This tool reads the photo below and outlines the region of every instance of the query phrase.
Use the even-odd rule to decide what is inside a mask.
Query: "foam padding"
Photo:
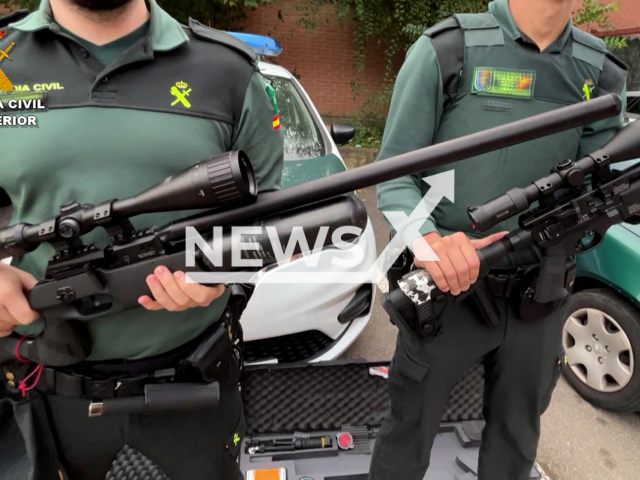
[[[483,391],[484,385],[483,372],[483,368],[481,364],[477,364],[470,368],[452,390],[449,399],[448,405],[443,417],[442,422],[456,422],[478,420],[482,420]]]
[[[118,454],[112,465],[111,469],[107,474],[105,480],[170,480],[160,469],[157,465],[137,450],[125,445]]]
[[[380,427],[389,407],[389,401],[386,378],[369,375],[369,365],[356,363],[338,365],[314,365],[277,367],[247,367],[242,382],[242,393],[247,424],[247,434],[252,435],[339,430],[344,425]],[[482,419],[482,366],[473,367],[453,390],[443,422],[453,422]]]

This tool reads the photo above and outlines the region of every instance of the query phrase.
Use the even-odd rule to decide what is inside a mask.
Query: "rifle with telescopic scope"
[[[352,192],[381,182],[419,172],[562,131],[580,127],[620,113],[621,101],[617,95],[607,95],[597,99],[561,109],[405,154],[397,157],[286,189],[257,195],[257,185],[249,159],[241,152],[226,153],[203,162],[130,199],[106,201],[96,206],[71,202],[61,207],[60,215],[36,225],[22,223],[0,230],[0,259],[27,254],[45,242],[56,250],[48,265],[45,277],[27,294],[31,307],[41,313],[46,323],[43,333],[34,338],[21,339],[15,334],[0,340],[0,363],[19,357],[53,367],[72,365],[84,360],[91,354],[91,342],[86,322],[120,311],[137,307],[139,295],[148,294],[146,278],[158,266],[188,272],[231,271],[232,241],[229,227],[247,225],[276,226],[281,244],[286,244],[295,227],[302,227],[306,238],[313,238],[323,226],[330,227],[322,245],[331,246],[332,233],[344,226],[355,226],[364,229],[367,223],[366,209]],[[224,265],[215,265],[199,251],[194,265],[186,266],[186,226],[209,235],[213,226],[226,228],[222,244]],[[158,228],[136,232],[129,218],[148,213],[199,209],[209,210]],[[485,271],[497,255],[514,248],[519,243],[533,243],[526,234],[514,233],[506,240],[481,252]],[[277,262],[269,236],[264,234],[253,236],[252,241],[259,244],[263,268]],[[84,244],[81,237],[99,227],[108,232],[112,244],[104,248]],[[621,213],[615,220],[623,221],[625,216]]]
[[[626,126],[609,142],[599,150],[576,161],[565,159],[555,165],[549,175],[535,181],[527,187],[511,189],[503,195],[479,206],[470,206],[467,211],[474,230],[482,233],[505,220],[519,214],[519,227],[500,240],[478,251],[481,266],[479,279],[484,278],[492,267],[511,254],[535,246],[541,254],[540,266],[535,268],[529,283],[519,297],[519,310],[524,319],[532,319],[544,316],[565,302],[575,277],[575,264],[571,257],[593,250],[601,244],[608,229],[614,225],[626,222],[632,224],[640,224],[640,162],[619,172],[611,167],[616,163],[640,158],[640,121]],[[473,289],[455,298],[438,290],[428,273],[420,269],[406,274],[398,283],[400,288],[385,295],[382,301],[383,306],[397,325],[418,340],[428,341],[441,332],[442,326],[437,318],[449,302],[463,300],[474,293]],[[477,305],[490,326],[498,322],[499,316],[497,308],[487,296],[475,296]],[[529,210],[536,201],[539,206]]]

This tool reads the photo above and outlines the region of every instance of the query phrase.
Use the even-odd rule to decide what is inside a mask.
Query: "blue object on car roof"
[[[259,55],[276,57],[282,53],[282,48],[278,40],[268,36],[263,35],[251,34],[236,32],[227,32],[231,35],[239,39],[247,44]]]

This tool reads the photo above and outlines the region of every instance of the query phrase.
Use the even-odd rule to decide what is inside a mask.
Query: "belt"
[[[167,369],[153,373],[147,376],[122,378],[100,379],[74,373],[68,373],[50,368],[44,368],[41,380],[36,388],[42,392],[70,398],[83,398],[92,400],[118,398],[143,395],[144,386],[150,383],[160,383],[174,381],[176,369]]]
[[[82,362],[72,367],[64,368],[56,368],[44,367],[41,379],[36,388],[42,392],[72,398],[105,399],[140,395],[143,391],[146,384],[174,381],[179,363],[197,343],[201,341],[201,336],[184,345],[167,353],[141,360],[125,360],[101,362]]]
[[[221,384],[237,380],[234,372],[239,372],[241,359],[230,339],[226,322],[216,322],[200,336],[184,345],[168,353],[137,361],[93,362],[83,362],[72,367],[58,368],[44,367],[37,389],[43,392],[73,398],[81,398],[97,400],[136,396],[142,395],[146,385],[164,383],[210,383],[217,382]]]

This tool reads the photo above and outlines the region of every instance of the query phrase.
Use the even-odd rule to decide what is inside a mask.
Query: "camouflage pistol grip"
[[[391,320],[398,328],[402,332],[421,342],[433,339],[441,333],[441,325],[438,318],[447,301],[444,294],[438,290],[431,276],[424,270],[420,269],[411,272],[401,278],[398,282],[399,288],[384,295],[382,301],[382,306],[390,316]]]

